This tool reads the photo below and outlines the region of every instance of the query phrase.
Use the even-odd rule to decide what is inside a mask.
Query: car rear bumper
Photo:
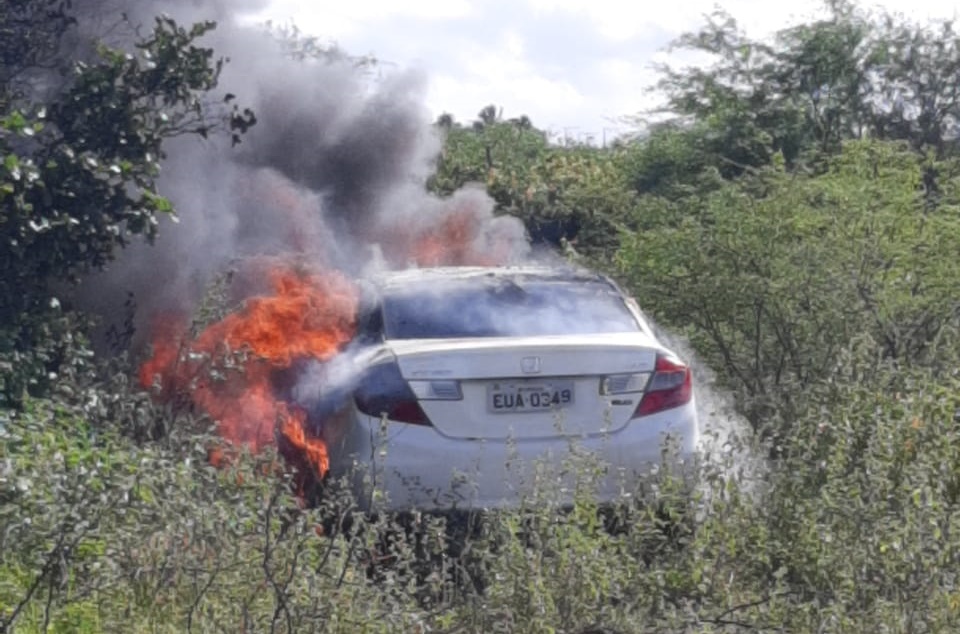
[[[361,509],[382,511],[428,511],[490,509],[515,507],[524,503],[571,504],[579,487],[598,502],[612,502],[634,491],[640,479],[666,460],[689,463],[696,453],[700,438],[694,401],[685,405],[629,422],[623,429],[605,434],[558,439],[482,440],[448,438],[429,427],[388,422],[360,414],[332,452],[331,475],[335,478],[346,477]]]

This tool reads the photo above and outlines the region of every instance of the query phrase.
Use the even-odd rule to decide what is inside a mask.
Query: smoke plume
[[[293,59],[282,40],[259,27],[242,26],[227,9],[227,2],[186,1],[156,3],[84,0],[81,31],[110,34],[123,45],[122,29],[110,28],[109,21],[124,13],[130,24],[150,28],[153,14],[161,10],[184,24],[200,20],[216,20],[219,26],[202,41],[229,60],[221,76],[221,95],[234,94],[239,104],[254,109],[258,122],[235,148],[227,138],[180,138],[170,141],[159,186],[179,211],[179,223],[163,222],[155,245],[135,244],[121,252],[117,261],[81,288],[80,304],[105,316],[108,325],[120,318],[124,301],[131,293],[137,305],[136,332],[145,332],[151,316],[169,311],[190,312],[214,277],[242,259],[296,255],[312,265],[358,275],[376,266],[403,267],[413,264],[482,263],[485,256],[505,263],[525,256],[528,246],[521,223],[513,218],[494,218],[492,200],[480,189],[467,189],[445,200],[426,193],[425,183],[434,168],[441,141],[430,124],[424,103],[425,77],[417,71],[397,71],[381,77],[379,68],[359,66],[351,59]],[[230,11],[253,10],[264,3],[230,2]]]

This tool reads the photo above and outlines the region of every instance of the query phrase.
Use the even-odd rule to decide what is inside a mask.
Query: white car
[[[657,339],[635,302],[604,276],[577,270],[526,266],[495,268],[456,267],[413,270],[382,275],[365,283],[358,333],[348,352],[326,368],[322,391],[309,407],[312,420],[321,420],[331,459],[330,478],[347,480],[365,510],[466,510],[515,506],[537,487],[549,489],[554,499],[573,496],[572,455],[585,456],[602,470],[593,494],[605,502],[614,499],[662,460],[664,441],[672,437],[679,460],[693,457],[699,440],[691,369]]]

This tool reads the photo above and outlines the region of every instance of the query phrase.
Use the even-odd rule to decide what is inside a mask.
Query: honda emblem
[[[521,368],[524,374],[530,374],[539,373],[541,370],[541,361],[539,357],[534,356],[530,357],[524,357],[521,361]]]

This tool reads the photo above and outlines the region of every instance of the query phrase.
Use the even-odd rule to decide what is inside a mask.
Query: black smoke
[[[149,318],[162,310],[189,311],[196,305],[213,279],[241,259],[294,253],[319,265],[338,268],[355,276],[378,265],[394,227],[415,231],[441,222],[451,210],[465,208],[482,227],[477,240],[504,239],[515,246],[517,258],[524,256],[528,247],[520,221],[493,215],[493,200],[477,188],[466,190],[444,200],[428,194],[424,186],[442,145],[424,102],[428,78],[416,70],[389,71],[339,54],[298,60],[290,54],[289,41],[259,25],[245,25],[240,18],[263,2],[146,2],[114,0],[82,0],[81,38],[101,34],[113,45],[128,46],[151,27],[153,16],[160,10],[184,24],[213,19],[219,26],[202,41],[228,60],[221,77],[219,93],[210,97],[214,105],[228,93],[256,113],[257,123],[235,148],[227,135],[177,138],[169,142],[159,186],[178,211],[178,222],[163,221],[156,244],[135,243],[120,253],[116,261],[82,285],[77,300],[82,306],[103,316],[105,326],[114,325],[124,315],[124,302],[132,296],[137,307],[135,325],[144,335]]]

